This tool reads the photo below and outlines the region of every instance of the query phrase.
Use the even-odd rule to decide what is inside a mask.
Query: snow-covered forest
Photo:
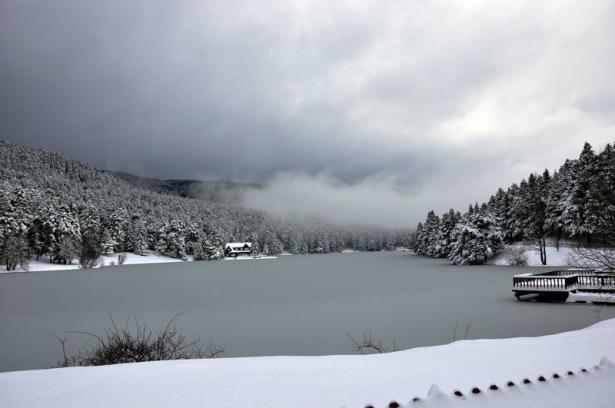
[[[505,244],[524,242],[534,247],[540,253],[542,265],[546,264],[546,253],[547,239],[551,239],[557,246],[562,239],[571,240],[582,246],[615,247],[615,147],[610,144],[596,154],[589,143],[585,144],[578,159],[568,160],[552,175],[547,169],[541,174],[534,174],[505,190],[501,188],[484,203],[471,205],[464,214],[452,209],[440,217],[433,211],[429,212],[425,221],[418,224],[412,245],[418,254],[436,258],[447,258],[456,264],[481,264],[504,248]]]
[[[161,255],[184,259],[191,255],[196,260],[208,260],[221,258],[224,242],[253,241],[258,251],[273,255],[286,251],[290,253],[327,253],[350,249],[365,251],[390,250],[406,243],[408,233],[368,227],[345,227],[316,222],[307,223],[276,219],[263,212],[210,201],[162,193],[134,185],[109,173],[61,154],[0,141],[0,261],[10,270],[27,263],[30,258],[48,257],[54,263],[69,263],[78,258],[84,267],[91,266],[101,255],[116,252],[129,252],[140,254],[151,251]]]

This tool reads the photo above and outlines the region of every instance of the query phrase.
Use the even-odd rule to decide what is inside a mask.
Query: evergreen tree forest
[[[257,249],[271,255],[286,251],[293,254],[338,252],[344,249],[367,251],[390,250],[407,243],[408,233],[368,227],[342,227],[319,222],[306,223],[277,219],[263,212],[222,203],[154,191],[133,185],[111,173],[100,170],[65,155],[0,141],[0,261],[9,270],[26,265],[30,259],[44,257],[52,262],[65,264],[78,260],[85,267],[92,267],[101,254],[129,252],[140,254],[149,252],[186,260],[190,254],[196,260],[214,260],[222,257],[224,243],[252,241]]]
[[[547,264],[546,251],[547,240],[554,242],[557,247],[562,239],[570,240],[581,246],[595,246],[603,248],[615,248],[615,147],[609,144],[597,154],[589,143],[585,144],[577,160],[568,160],[557,170],[552,173],[546,170],[541,174],[530,174],[527,178],[505,190],[501,188],[484,203],[471,205],[464,214],[451,210],[440,217],[433,211],[429,212],[424,222],[418,224],[411,245],[417,254],[435,258],[447,258],[457,265],[482,264],[503,249],[505,244],[524,242],[539,250],[542,265]]]

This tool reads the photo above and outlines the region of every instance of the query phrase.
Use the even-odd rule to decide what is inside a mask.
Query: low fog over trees
[[[530,174],[528,178],[504,190],[500,188],[486,203],[472,205],[463,215],[452,210],[440,217],[430,210],[424,223],[420,223],[417,227],[413,246],[418,254],[436,258],[447,258],[456,264],[481,264],[503,248],[504,243],[510,244],[523,241],[533,246],[540,253],[542,264],[546,264],[546,239],[551,238],[558,246],[561,239],[574,240],[581,246],[592,248],[590,252],[597,258],[613,259],[611,248],[615,248],[615,148],[610,143],[597,155],[589,143],[585,143],[579,158],[575,160],[568,160],[552,175],[547,169],[541,174]],[[608,267],[608,261],[599,263]]]
[[[189,254],[197,260],[219,259],[223,253],[223,246],[225,242],[250,241],[263,252],[274,255],[284,251],[296,254],[337,252],[347,248],[366,251],[389,250],[406,243],[407,234],[403,232],[364,227],[340,227],[317,222],[307,224],[276,219],[263,212],[205,200],[158,192],[130,184],[122,179],[61,154],[21,146],[6,142],[0,142],[0,261],[10,269],[26,264],[28,259],[46,257],[57,263],[69,263],[78,258],[83,266],[92,266],[101,253],[126,252],[143,254],[147,251],[185,260]]]

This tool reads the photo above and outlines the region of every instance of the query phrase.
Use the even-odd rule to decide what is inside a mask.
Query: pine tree
[[[142,220],[137,214],[131,217],[130,222],[126,224],[125,241],[127,250],[138,255],[144,255],[147,248],[147,232]],[[192,240],[192,237],[185,238]]]
[[[423,253],[419,252],[419,248],[420,244],[424,238],[423,235],[423,223],[419,222],[416,228],[414,238],[411,242],[410,244],[412,249],[418,254],[422,254]]]
[[[265,253],[270,256],[275,256],[281,253],[283,248],[281,242],[276,238],[274,238],[267,244],[266,245],[268,249]]]
[[[455,265],[472,265],[483,264],[490,258],[503,249],[503,234],[494,217],[488,214],[481,214],[475,211],[471,214],[466,214],[463,221],[457,224],[452,234],[455,238],[449,258]]]
[[[432,209],[427,215],[425,222],[422,226],[420,238],[417,243],[417,253],[425,256],[434,257],[437,252],[437,247],[439,238],[440,220]]]
[[[3,240],[0,246],[0,262],[5,265],[7,271],[15,270],[19,266],[23,269],[27,269],[28,262],[30,257],[29,247],[23,237],[19,235],[13,235]]]
[[[102,253],[102,241],[100,216],[97,209],[93,205],[89,205],[82,208],[80,212],[80,226],[81,244],[80,263],[83,268],[91,268],[96,265]]]
[[[525,191],[523,191],[523,200],[520,209],[522,216],[522,226],[524,236],[534,244],[539,251],[542,265],[546,265],[547,261],[546,252],[546,237],[547,233],[546,214],[546,210],[551,178],[549,173],[546,169],[542,176],[537,177],[533,174],[531,174],[526,185]]]
[[[590,144],[586,142],[577,162],[576,176],[573,187],[572,194],[572,203],[576,217],[573,228],[570,232],[571,236],[584,239],[589,240],[592,232],[591,225],[587,223],[587,216],[585,212],[585,206],[590,185],[597,173],[595,159],[595,155]]]
[[[575,218],[571,213],[572,190],[574,173],[576,166],[573,161],[567,160],[558,171],[554,172],[548,195],[546,209],[546,227],[550,235],[555,238],[556,247],[559,249],[559,241],[566,235],[566,231],[570,231],[575,223]]]
[[[28,245],[36,259],[38,261],[41,256],[43,256],[49,252],[51,244],[51,229],[48,223],[44,223],[40,218],[35,218],[27,233],[27,237]]]
[[[103,227],[101,238],[101,248],[102,254],[106,254],[105,255],[109,254],[114,253],[114,248],[116,247],[117,243],[113,238],[111,233],[109,229],[105,227]]]
[[[433,252],[433,257],[438,258],[447,258],[451,251],[453,243],[451,239],[452,232],[457,224],[461,219],[461,214],[450,209],[448,213],[443,214],[439,227],[437,238]]]
[[[584,206],[584,211],[587,228],[601,245],[605,245],[609,247],[615,247],[615,148],[608,143],[605,148],[596,158],[596,171],[591,176]]]
[[[161,229],[156,246],[156,252],[161,255],[187,260],[186,246],[184,238],[183,226],[180,222],[174,221],[166,225]]]
[[[81,238],[79,221],[75,215],[72,207],[68,206],[62,206],[53,210],[53,218],[50,219],[52,230],[53,241],[51,246],[52,260],[58,263],[69,264],[80,255],[80,244]]]

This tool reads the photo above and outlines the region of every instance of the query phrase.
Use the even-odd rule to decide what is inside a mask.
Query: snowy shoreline
[[[547,265],[542,265],[537,251],[528,246],[518,245],[506,246],[506,249],[494,257],[487,261],[486,265],[499,266],[511,266],[507,257],[507,250],[512,247],[523,247],[528,261],[527,266],[562,267],[569,267],[569,258],[573,251],[571,247],[561,246],[559,250],[552,246],[547,246]],[[70,265],[55,264],[50,262],[31,260],[26,271],[20,268],[13,271],[6,271],[4,266],[0,267],[0,274],[9,273],[20,273],[65,270],[73,270],[82,269],[77,259]],[[126,253],[127,257],[123,265],[170,263],[190,262],[194,260],[189,256],[187,261],[175,258],[157,255],[153,253],[148,253],[145,255],[139,255],[131,253]],[[117,266],[117,254],[101,256],[101,264],[95,268]],[[256,255],[252,256],[239,256],[236,258],[226,258],[222,260],[251,260],[276,259],[278,256]],[[343,254],[350,254],[368,252],[348,249],[340,251]],[[401,247],[395,249],[396,252],[409,252],[414,254],[414,251]],[[289,256],[294,254],[283,252],[279,256]]]
[[[0,274],[21,273],[66,270],[75,270],[82,269],[78,260],[74,260],[72,264],[66,265],[42,261],[31,260],[28,265],[27,271],[19,267],[15,270],[11,271],[6,271],[5,266],[0,267]],[[149,264],[168,263],[173,263],[186,262],[184,260],[149,253],[145,255],[139,255],[131,253],[126,253],[126,259],[123,265]],[[110,255],[103,255],[99,264],[95,268],[118,266],[117,254]]]
[[[68,270],[75,270],[82,269],[78,260],[74,260],[72,264],[66,265],[42,261],[31,260],[28,265],[28,269],[25,270],[19,267],[15,270],[11,271],[7,271],[5,266],[0,266],[0,274],[21,273],[49,271]],[[131,253],[126,253],[126,261],[121,265],[153,264],[166,263],[193,262],[192,256],[188,256],[188,260],[184,261],[180,259],[163,256],[152,253],[148,253],[145,255],[139,255]],[[223,261],[236,260],[257,260],[276,259],[280,256],[290,256],[294,254],[283,252],[277,256],[258,255],[231,257],[224,258]],[[94,268],[118,266],[117,254],[101,256],[101,263]],[[340,252],[344,254],[351,253],[361,253],[361,251],[351,250],[344,250]],[[407,252],[408,248],[399,247],[394,251],[403,252]]]
[[[296,407],[300,408],[325,407],[363,407],[368,404],[384,408],[393,399],[404,407],[417,406],[413,399],[417,395],[422,406],[434,407],[477,406],[519,407],[574,406],[610,407],[615,398],[615,368],[608,360],[615,361],[615,319],[610,319],[581,330],[546,336],[490,340],[466,340],[441,346],[425,347],[385,354],[308,357],[271,357],[227,358],[208,360],[187,360],[126,364],[98,367],[80,367],[0,373],[0,405],[7,408],[39,408],[57,406],[65,408],[90,407],[95,408],[145,406],[152,408],[175,406],[189,407]],[[474,386],[482,391],[477,395],[472,393]],[[454,390],[459,390],[464,397],[455,396]],[[489,389],[495,384],[499,390]]]
[[[77,270],[82,269],[78,260],[74,260],[72,264],[66,265],[47,262],[40,260],[31,260],[28,265],[28,269],[25,270],[19,267],[13,271],[6,271],[5,267],[0,267],[0,274],[21,273],[67,270]],[[144,255],[139,255],[131,253],[126,253],[126,260],[122,265],[157,264],[166,263],[175,263],[192,262],[194,261],[190,255],[186,261],[180,259],[157,255],[152,253]],[[100,264],[95,267],[96,268],[119,266],[117,258],[117,254],[102,255]],[[239,256],[236,258],[226,258],[222,260],[249,260],[276,259],[276,256],[257,255],[253,256]]]

